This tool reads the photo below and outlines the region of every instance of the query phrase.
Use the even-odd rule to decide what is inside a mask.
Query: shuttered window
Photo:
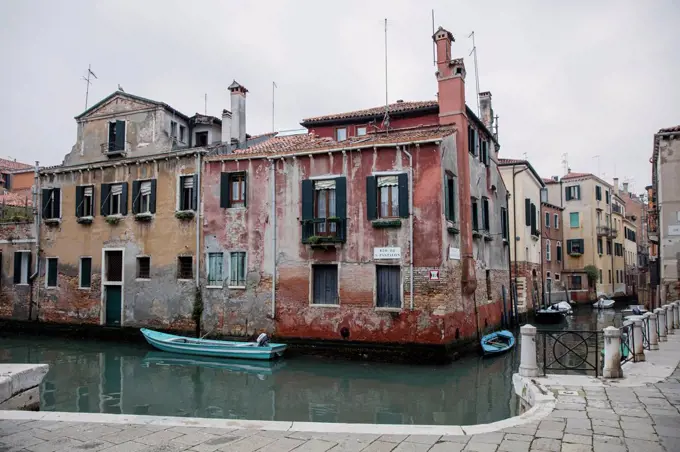
[[[561,242],[558,241],[556,245],[556,254],[557,262],[561,262],[562,260],[562,249]]]
[[[230,255],[230,276],[229,287],[246,287],[246,252],[232,252]]]
[[[132,214],[148,213],[152,214],[156,212],[156,193],[157,183],[155,178],[150,180],[135,180],[132,184]]]
[[[489,232],[490,228],[489,207],[489,202],[488,198],[484,197],[483,196],[482,203],[482,222],[483,230],[487,232]]]
[[[377,295],[376,306],[383,308],[401,308],[401,285],[400,266],[376,266]]]
[[[80,218],[81,217],[90,217],[94,216],[94,189],[92,185],[88,186],[76,186],[76,216]]]
[[[50,188],[42,190],[42,217],[45,219],[57,219],[61,218],[61,214],[60,210],[61,204],[61,194],[59,188]]]
[[[197,207],[197,175],[180,176],[179,198],[178,207],[180,211],[193,210],[195,211]]]
[[[408,174],[400,173],[402,174],[382,176],[367,176],[366,191],[367,219],[370,221],[380,218],[393,218],[397,217],[406,218],[409,216],[409,197]]]
[[[313,304],[317,304],[334,305],[339,303],[338,296],[338,284],[337,286],[338,272],[337,265],[315,265],[312,267],[313,275],[313,296],[312,300]]]
[[[13,280],[14,284],[28,284],[29,274],[30,269],[31,265],[31,260],[32,256],[30,251],[18,251],[14,253],[14,267]]]
[[[445,197],[445,216],[447,220],[454,222],[456,221],[455,194],[455,178],[448,174],[445,178],[445,185],[444,189]]]
[[[476,199],[472,197],[471,202],[472,226],[474,232],[479,230],[478,211],[478,204]]]
[[[531,226],[531,201],[529,198],[525,198],[525,225],[527,226]]]
[[[51,288],[57,287],[58,265],[58,258],[46,258],[47,264],[46,266],[47,268],[46,287]]]
[[[234,173],[222,172],[220,180],[220,208],[227,208],[246,207],[247,189],[247,176],[246,172],[232,172]]]
[[[91,257],[80,257],[80,268],[79,283],[79,287],[83,289],[89,289],[91,285],[91,261],[92,261]]]
[[[223,253],[219,252],[214,253],[208,253],[208,285],[210,286],[221,287],[223,283]]]

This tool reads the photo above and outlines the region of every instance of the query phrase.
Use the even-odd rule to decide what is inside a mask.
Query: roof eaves
[[[343,116],[344,112],[337,115],[328,115],[329,118],[320,117],[319,119],[311,118],[304,119],[300,124],[302,127],[309,128],[312,126],[340,124],[347,124],[364,122],[368,120],[376,120],[384,118],[384,112],[380,112],[374,113],[369,113],[360,114]],[[406,117],[424,113],[435,113],[439,111],[438,105],[425,105],[408,109],[388,112],[391,118],[400,117]]]

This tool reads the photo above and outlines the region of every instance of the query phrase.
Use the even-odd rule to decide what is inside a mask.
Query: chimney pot
[[[552,176],[552,180],[556,182],[560,181],[559,180],[559,177],[557,176]]]
[[[399,99],[395,102],[398,103],[403,103],[404,102],[403,99]]]
[[[231,93],[231,134],[230,132],[231,141],[237,140],[240,146],[244,146],[246,139],[246,97],[247,89],[234,80],[228,88]]]

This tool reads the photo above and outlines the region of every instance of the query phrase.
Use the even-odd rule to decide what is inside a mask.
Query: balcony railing
[[[312,245],[318,245],[338,243],[344,243],[346,239],[346,228],[347,220],[343,218],[338,218],[333,217],[329,218],[318,218],[301,221],[302,233],[302,243]]]
[[[615,238],[619,235],[618,234],[617,230],[608,226],[597,226],[596,231],[598,236],[605,236]]]
[[[125,155],[125,149],[116,149],[115,144],[116,143],[110,142],[106,142],[101,144],[101,150],[103,154],[110,156],[120,156]]]

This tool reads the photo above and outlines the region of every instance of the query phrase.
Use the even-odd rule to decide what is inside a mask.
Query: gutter
[[[409,245],[410,249],[409,253],[410,259],[410,311],[414,311],[414,254],[413,256],[414,248],[414,242],[413,219],[414,219],[413,202],[414,195],[413,190],[413,179],[414,175],[413,170],[413,161],[411,153],[407,152],[405,145],[402,150],[407,156],[409,160],[409,232],[410,236]]]
[[[34,171],[34,183],[32,196],[33,206],[35,210],[34,218],[34,222],[36,234],[36,245],[35,272],[29,276],[29,279],[31,286],[29,301],[29,306],[28,321],[32,320],[33,308],[34,301],[33,298],[33,283],[36,277],[38,276],[40,268],[40,229],[42,209],[42,203],[40,197],[40,180],[39,169],[40,171],[39,161],[36,161]],[[38,311],[38,304],[37,302],[40,298],[40,285],[38,284],[36,288],[36,314]],[[38,318],[36,315],[36,321]]]
[[[270,171],[271,197],[272,236],[272,284],[271,295],[272,299],[271,304],[271,317],[274,321],[276,313],[276,288],[277,266],[277,228],[276,205],[276,159],[269,159],[271,164]]]
[[[201,259],[200,246],[200,235],[201,229],[200,225],[201,213],[201,175],[201,155],[199,152],[196,156],[196,168],[197,180],[196,195],[197,199],[196,206],[197,211],[196,214],[196,266],[195,279],[196,287],[200,289],[200,263]]]

